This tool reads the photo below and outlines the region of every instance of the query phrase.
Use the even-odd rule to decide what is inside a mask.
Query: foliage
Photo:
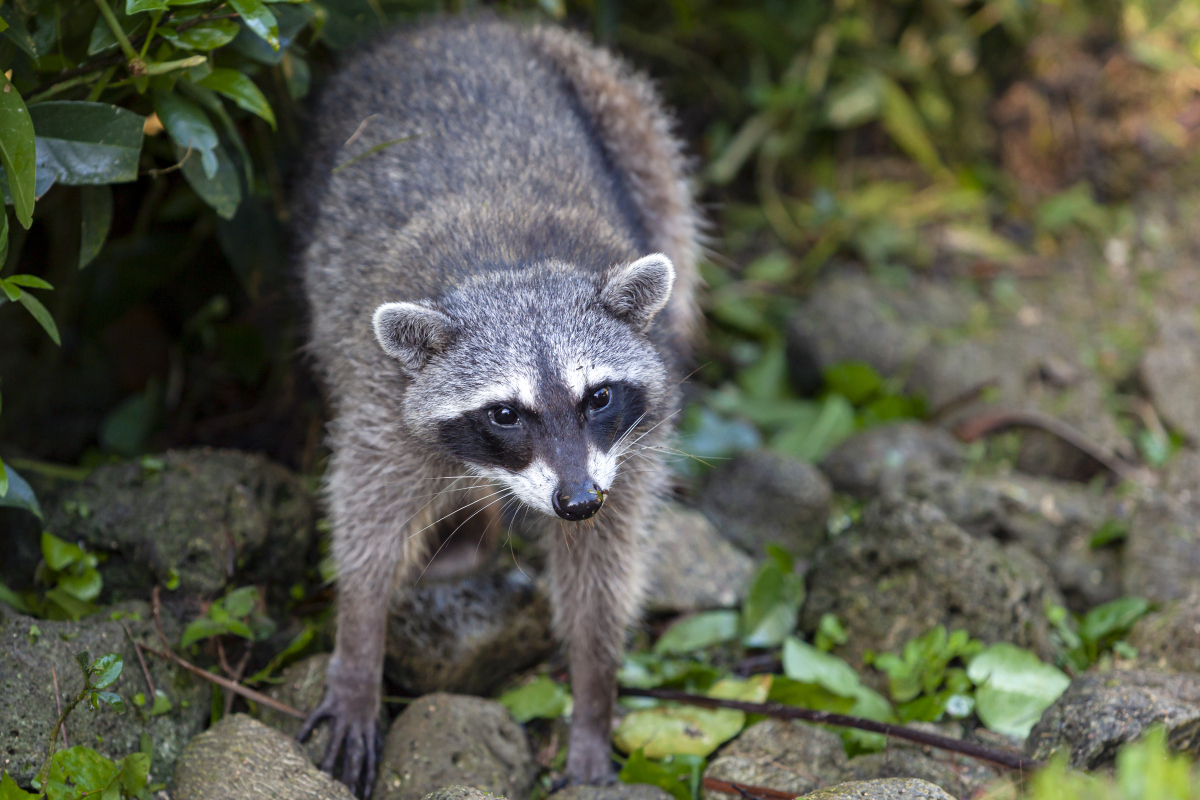
[[[981,641],[971,639],[966,630],[957,630],[948,635],[944,626],[939,625],[906,643],[900,656],[883,652],[870,659],[870,663],[888,675],[889,694],[897,704],[897,711],[901,720],[937,721],[945,713],[958,718],[968,716],[974,708],[973,685],[962,666],[950,667],[955,660],[964,665],[985,649]]]
[[[1066,609],[1059,606],[1052,606],[1047,609],[1047,619],[1053,626],[1058,645],[1059,659],[1063,666],[1076,671],[1082,671],[1093,664],[1108,650],[1120,651],[1130,648],[1122,639],[1138,620],[1153,608],[1147,600],[1137,597],[1123,597],[1103,604],[1092,609],[1082,616],[1073,615]]]
[[[192,621],[183,632],[180,644],[181,649],[208,638],[225,635],[238,636],[250,641],[260,641],[269,637],[275,630],[275,623],[260,610],[260,596],[256,587],[250,586],[229,590],[225,596],[212,602],[204,616],[199,617]]]
[[[85,550],[79,545],[64,541],[47,532],[43,532],[41,540],[42,559],[35,576],[38,582],[50,587],[43,592],[32,591],[19,595],[0,585],[0,599],[25,613],[44,618],[77,620],[96,611],[98,607],[92,602],[99,596],[104,582],[97,568],[102,556]]]
[[[570,712],[572,701],[570,694],[563,686],[546,676],[540,674],[530,682],[502,694],[497,700],[508,709],[513,718],[522,724],[536,718],[553,719]]]
[[[649,708],[634,710],[625,715],[613,733],[613,742],[621,752],[630,753],[641,750],[646,757],[657,758],[679,754],[684,755],[707,756],[724,742],[738,734],[746,723],[746,713],[732,709],[709,709],[683,704],[662,704]],[[747,679],[724,678],[714,684],[706,693],[710,697],[757,702],[766,701],[773,676],[762,675]]]
[[[648,759],[642,749],[637,749],[630,754],[619,774],[619,779],[626,784],[650,784],[664,789],[677,800],[697,800],[701,797],[700,784],[706,760],[703,756],[675,754],[656,762]]]

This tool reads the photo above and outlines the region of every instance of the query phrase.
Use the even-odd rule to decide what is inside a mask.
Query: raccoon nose
[[[560,485],[553,495],[552,504],[555,511],[561,518],[572,521],[578,521],[588,519],[597,513],[603,504],[605,493],[593,482],[589,480],[572,488],[566,485]]]

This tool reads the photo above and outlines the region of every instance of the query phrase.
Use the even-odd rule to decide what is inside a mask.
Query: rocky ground
[[[909,277],[897,284],[848,269],[822,278],[788,330],[788,362],[793,379],[846,360],[864,361],[907,393],[926,397],[931,417],[871,427],[841,443],[816,465],[756,449],[721,463],[667,508],[654,534],[660,550],[643,625],[631,645],[642,651],[676,616],[739,606],[772,544],[790,552],[806,585],[797,632],[814,641],[832,614],[843,630],[827,649],[856,669],[863,686],[886,692],[888,677],[866,663],[876,653],[893,653],[935,626],[964,631],[984,645],[1009,642],[1069,671],[1072,681],[1021,743],[989,731],[975,718],[917,725],[963,740],[1020,748],[1039,760],[1061,750],[1079,769],[1110,769],[1118,746],[1161,724],[1171,747],[1200,755],[1200,406],[1200,272],[1189,267],[1196,243],[1162,233],[1173,210],[1151,204],[1139,211],[1140,239],[1111,241],[1092,257],[1031,266],[1022,278],[964,282]],[[292,642],[302,642],[260,688],[287,705],[306,711],[318,701],[331,637],[330,592],[323,584],[320,509],[305,481],[254,455],[191,449],[99,468],[82,479],[31,472],[46,513],[44,525],[23,511],[0,508],[0,579],[15,592],[38,592],[41,529],[100,555],[101,610],[77,621],[36,619],[0,603],[0,765],[24,786],[34,777],[58,710],[54,699],[77,691],[76,651],[120,652],[126,668],[113,689],[124,696],[166,694],[169,711],[77,712],[67,721],[67,738],[116,758],[152,744],[151,777],[171,798],[350,797],[346,789],[314,769],[328,735],[322,731],[305,747],[291,741],[299,720],[257,703],[234,704],[207,682],[142,648],[162,648],[152,622],[151,588],[162,586],[164,633],[171,642],[233,587],[258,586],[250,633],[202,639],[180,651],[202,666],[248,676]],[[387,644],[388,734],[373,797],[448,800],[542,797],[561,768],[562,718],[519,724],[493,696],[535,674],[562,678],[535,544],[514,539],[469,573],[425,579],[394,603]],[[703,776],[817,798],[971,798],[1005,776],[997,767],[932,748],[892,740],[882,751],[848,754],[840,734],[809,724],[762,718],[710,756]],[[1151,609],[1082,664],[1070,660],[1062,620],[1122,597],[1144,598]],[[662,800],[670,795],[653,785],[563,789],[565,800]],[[769,664],[776,650],[737,652]]]

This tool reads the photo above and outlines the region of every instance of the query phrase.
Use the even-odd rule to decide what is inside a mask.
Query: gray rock
[[[425,796],[424,800],[506,800],[506,798],[470,787],[460,786],[450,786],[435,791]]]
[[[755,570],[754,560],[722,538],[705,516],[697,511],[671,504],[663,509],[655,525],[653,539],[656,552],[655,565],[651,573],[646,609],[656,612],[685,612],[736,606],[748,587]]]
[[[416,693],[451,691],[483,695],[491,693],[506,677],[543,661],[554,652],[556,645],[550,626],[551,613],[548,598],[528,574],[517,567],[496,563],[480,571],[453,579],[419,581],[396,599],[388,617],[385,670],[388,679]]]
[[[962,446],[948,431],[914,422],[905,421],[871,428],[842,442],[823,459],[820,466],[835,490],[850,494],[859,499],[868,499],[887,492],[902,490],[907,475],[957,467],[965,460]]]
[[[0,604],[0,764],[20,785],[27,785],[40,767],[51,728],[58,716],[53,678],[56,674],[62,701],[72,698],[82,689],[83,678],[74,655],[86,650],[93,659],[112,652],[121,654],[125,667],[111,690],[125,698],[129,710],[121,716],[106,707],[92,712],[84,701],[69,717],[66,724],[69,745],[85,744],[116,760],[139,750],[141,734],[148,733],[154,748],[150,782],[166,780],[189,739],[202,729],[210,708],[210,686],[172,663],[146,654],[146,664],[156,689],[165,693],[174,706],[167,714],[148,718],[131,700],[138,693],[151,697],[136,653],[124,625],[138,642],[161,648],[154,633],[148,604],[134,601],[104,610],[79,622],[40,620],[10,612]],[[169,614],[164,614],[164,628],[168,638],[178,637],[179,627]]]
[[[280,676],[281,682],[272,686],[267,693],[272,698],[299,710],[308,713],[314,710],[324,695],[326,670],[330,659],[330,654],[318,654],[301,660],[287,667]],[[260,712],[260,721],[292,737],[298,733],[304,721],[263,706]],[[312,763],[319,763],[323,757],[332,735],[331,725],[323,724],[314,731],[307,742],[302,745]]]
[[[1005,641],[1035,650],[1045,661],[1053,658],[1050,630],[1042,612],[1047,602],[1063,603],[1045,566],[1018,545],[1003,547],[992,541],[972,538],[931,504],[904,499],[883,498],[866,507],[859,523],[824,546],[815,556],[808,577],[808,592],[799,623],[806,632],[815,631],[823,614],[834,613],[841,620],[850,639],[834,651],[853,665],[860,664],[864,650],[899,652],[906,641],[941,623],[951,630],[962,628],[986,643]]]
[[[912,778],[888,778],[885,779],[846,782],[806,795],[806,800],[954,800],[954,798],[936,785],[920,779]]]
[[[831,490],[828,480],[815,467],[796,459],[762,450],[742,454],[720,465],[709,474],[697,505],[724,537],[753,555],[765,556],[767,544],[778,544],[799,557],[808,557],[826,539],[826,523],[830,508]]]
[[[1200,451],[1186,448],[1178,452],[1168,463],[1163,471],[1162,492],[1194,514],[1200,515]]]
[[[525,733],[500,703],[480,698],[438,693],[416,698],[393,723],[388,734],[373,795],[378,800],[419,800],[429,793],[445,786],[465,786],[508,797],[525,798],[532,787],[537,772]]]
[[[847,762],[843,742],[837,734],[820,727],[799,722],[767,719],[750,726],[737,738],[725,747],[705,771],[705,777],[736,783],[766,787],[802,795],[840,781]],[[706,788],[706,793],[715,797],[741,797]]]
[[[1200,393],[1200,330],[1194,309],[1166,315],[1160,320],[1158,341],[1146,350],[1141,361],[1139,371],[1142,382],[1147,388],[1157,411],[1164,421],[1181,432],[1194,443],[1200,443],[1200,404],[1196,401]]]
[[[1091,546],[1092,536],[1109,520],[1128,525],[1136,507],[1134,499],[1100,494],[1079,483],[1020,475],[984,476],[941,471],[928,471],[910,474],[904,488],[909,496],[930,502],[942,509],[951,520],[975,537],[1006,542],[1017,542],[1048,565],[1070,608],[1079,614],[1121,595],[1121,562],[1119,545],[1096,548]]]
[[[224,719],[191,741],[176,766],[171,797],[175,800],[265,800],[279,798],[291,800],[351,800],[355,797],[348,788],[311,764],[299,744],[286,735],[244,714],[236,714]]]
[[[977,760],[958,754],[901,740],[891,739],[885,751],[862,755],[851,759],[842,773],[842,781],[860,781],[887,778],[917,778],[939,786],[950,795],[957,798],[973,797],[998,777],[996,770]],[[908,727],[916,727],[944,735],[961,736],[961,728],[957,725],[935,725],[928,723],[910,723]]]
[[[1027,738],[1026,750],[1033,758],[1046,759],[1061,749],[1068,751],[1071,767],[1092,770],[1113,764],[1119,744],[1138,738],[1149,725],[1158,724],[1166,728],[1168,747],[1195,755],[1200,754],[1200,675],[1167,673],[1151,670],[1122,670],[1077,676],[1062,696],[1044,713]]]
[[[147,596],[154,584],[165,584],[174,570],[184,594],[211,596],[221,591],[236,573],[239,584],[262,583],[274,587],[283,597],[292,583],[303,579],[313,535],[313,506],[299,480],[285,469],[258,456],[232,451],[203,450],[169,451],[160,457],[166,468],[147,470],[136,461],[97,468],[86,480],[62,492],[47,513],[47,527],[67,541],[79,540],[109,555],[100,567],[107,593],[115,598]]]
[[[671,795],[659,787],[647,784],[631,784],[618,783],[608,786],[570,786],[552,795],[556,800],[670,800]]]
[[[1200,673],[1200,592],[1194,592],[1184,599],[1167,603],[1162,608],[1147,615],[1137,622],[1127,636],[1126,641],[1138,650],[1138,662],[1147,666],[1167,670]]]
[[[1200,516],[1189,509],[1162,496],[1158,496],[1140,503],[1131,523],[1123,559],[1123,584],[1126,593],[1159,602],[1183,598],[1200,589]]]

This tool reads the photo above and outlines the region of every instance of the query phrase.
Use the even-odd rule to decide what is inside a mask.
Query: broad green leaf
[[[7,487],[7,491],[0,495],[0,506],[22,508],[32,513],[40,519],[44,518],[43,513],[31,486],[10,465],[6,465],[0,462],[0,469],[4,474]]]
[[[219,146],[219,138],[209,119],[201,108],[176,92],[154,91],[154,109],[180,153],[180,160],[189,150],[193,151],[184,164],[183,169],[186,175],[193,158],[197,158],[202,168],[199,172],[211,182],[217,175],[219,165],[216,150]],[[193,188],[197,188],[197,192],[203,196],[193,181]]]
[[[80,652],[75,655],[75,660],[76,662],[86,674],[90,676],[92,672],[91,665],[91,661],[89,652],[85,650]]]
[[[275,116],[266,98],[251,79],[243,73],[235,69],[218,68],[200,81],[199,85],[209,88],[234,101],[240,108],[260,116],[274,129],[276,128]]]
[[[108,186],[83,186],[81,190],[81,241],[79,259],[79,268],[83,269],[98,255],[107,239],[111,226],[113,214],[112,189]]]
[[[45,280],[33,275],[22,274],[13,275],[6,279],[8,283],[23,287],[52,290],[53,286]]]
[[[306,622],[304,629],[292,639],[285,649],[272,658],[263,669],[246,679],[246,683],[253,684],[267,679],[277,670],[288,663],[302,652],[312,642],[317,630],[316,626],[310,622]],[[176,589],[178,582],[177,573],[175,577]]]
[[[179,31],[166,25],[159,29],[159,33],[173,45],[183,49],[202,51],[210,51],[221,47],[232,41],[240,31],[240,26],[232,20],[211,20]]]
[[[49,101],[33,106],[30,113],[37,136],[38,152],[38,169],[51,171],[54,181],[68,185],[96,185],[136,181],[143,137],[144,117],[121,107],[105,103],[66,101]]]
[[[538,676],[531,682],[502,694],[497,700],[506,707],[517,722],[524,723],[536,718],[553,719],[566,714],[571,704],[571,696],[563,686],[546,676]]]
[[[55,619],[61,619],[66,618],[74,620],[79,620],[95,612],[98,608],[90,602],[82,601],[59,588],[52,588],[45,593],[46,600],[51,603],[59,613],[48,612],[49,617]]]
[[[206,617],[199,617],[191,622],[184,631],[180,644],[181,649],[186,648],[195,642],[212,637],[228,633],[228,626]]]
[[[980,719],[990,730],[1024,739],[1042,714],[1066,689],[1071,680],[1062,671],[1041,661],[1032,653],[1008,643],[995,643],[973,659],[968,668],[968,675],[976,687],[976,712]]]
[[[137,752],[129,755],[122,759],[120,777],[121,785],[125,793],[131,797],[136,796],[146,785],[148,779],[151,762],[150,754],[143,752]]]
[[[807,461],[818,461],[840,442],[855,431],[855,417],[853,407],[842,395],[829,395],[822,403],[817,418],[810,423],[806,420],[780,433],[770,441],[770,447],[779,452]]]
[[[90,792],[99,793],[115,780],[120,773],[120,768],[108,758],[85,746],[77,746],[56,752],[51,761],[48,778],[51,782],[66,783],[70,781],[80,793]]]
[[[137,13],[161,10],[166,10],[168,6],[167,0],[126,0],[125,5],[125,12],[127,16],[131,16]]]
[[[92,30],[87,52],[89,56],[98,54],[104,51],[117,48],[119,44],[103,15],[98,15]],[[132,38],[149,25],[151,15],[145,14],[139,14],[131,17],[125,14],[124,3],[114,3],[112,9],[127,37]]]
[[[19,49],[31,58],[36,60],[39,56],[36,40],[29,32],[18,11],[12,3],[0,4],[0,18],[6,26],[2,33]]]
[[[23,613],[27,614],[31,611],[28,606],[20,596],[1,581],[0,582],[0,602],[8,605],[17,611]]]
[[[19,788],[16,782],[6,771],[0,771],[0,800],[38,800],[43,795],[26,792]],[[691,800],[687,796],[677,799],[680,800]]]
[[[0,157],[11,194],[16,216],[23,227],[28,229],[32,222],[32,214],[35,198],[37,152],[34,129],[29,112],[19,93],[8,79],[0,75]]]
[[[161,690],[156,690],[153,704],[148,712],[148,716],[159,716],[168,713],[172,710],[173,706],[168,696]]]
[[[691,659],[666,658],[650,653],[635,653],[626,656],[618,673],[619,685],[640,688],[652,688],[669,684],[690,691],[706,691],[721,675],[714,666]]]
[[[704,709],[693,706],[668,705],[634,711],[626,715],[613,735],[614,744],[626,754],[642,748],[648,758],[659,758],[676,754],[706,756],[741,730],[745,721],[745,712],[728,709]],[[771,676],[765,675],[746,680],[726,679],[718,682],[707,692],[710,696],[759,702],[765,700],[769,692]]]
[[[44,329],[56,345],[61,345],[61,339],[55,323],[49,312],[39,300],[28,292],[22,292],[18,300]]]
[[[672,770],[661,764],[649,760],[642,749],[637,749],[630,754],[618,777],[625,784],[647,784],[660,787],[670,794],[677,800],[693,800],[692,794],[684,780],[685,775]]]
[[[842,395],[853,405],[860,406],[877,394],[883,389],[883,379],[875,369],[867,363],[859,361],[844,361],[829,366],[824,373],[824,379],[827,390],[833,393]]]
[[[277,20],[279,45],[277,49],[245,26],[228,46],[233,50],[256,62],[273,66],[281,64],[285,54],[297,35],[317,17],[314,3],[278,4],[271,10]],[[331,20],[335,12],[327,5],[322,5],[325,20]],[[367,5],[368,13],[374,16]],[[323,29],[328,33],[328,25]]]
[[[100,701],[108,705],[118,714],[123,714],[127,709],[124,700],[117,693],[101,691],[96,694]]]
[[[793,680],[805,683],[814,683],[835,694],[845,697],[856,697],[860,684],[860,678],[853,668],[843,660],[829,653],[824,652],[794,637],[790,637],[784,642],[783,653],[783,662],[784,674]]]
[[[778,675],[773,677],[768,699],[770,701],[799,707],[845,714],[855,705],[856,699],[835,694],[816,683],[800,682],[787,677]]]
[[[85,553],[78,545],[66,542],[47,532],[43,532],[41,539],[41,549],[44,560],[49,568],[56,571],[61,571],[72,565],[85,560]]]
[[[279,28],[275,15],[265,5],[261,0],[230,0],[230,5],[237,11],[241,18],[252,31],[265,41],[277,52],[280,48]]]
[[[194,155],[184,160],[185,148],[176,147],[176,157],[183,160],[182,172],[195,192],[224,219],[233,219],[242,196],[241,181],[234,165],[224,148],[218,146],[213,150],[218,166],[215,174],[210,177],[201,165],[201,160]]]
[[[804,597],[803,579],[791,571],[791,557],[784,552],[781,557],[771,558],[760,567],[747,593],[740,620],[740,627],[745,645],[751,647],[771,647],[779,645],[794,631],[800,606]]]
[[[57,587],[79,600],[84,601],[90,601],[99,596],[103,583],[100,573],[95,568],[88,568],[80,575],[69,574],[60,576],[57,581]]]
[[[736,639],[738,628],[738,613],[731,610],[718,610],[698,613],[680,620],[671,625],[655,644],[653,650],[655,654],[680,655],[703,649],[716,644]]]
[[[1124,597],[1103,604],[1089,611],[1081,620],[1078,633],[1083,640],[1090,644],[1097,644],[1108,638],[1122,635],[1130,629],[1134,623],[1150,610],[1150,603],[1141,597]]]
[[[225,611],[234,618],[243,618],[249,616],[254,610],[258,602],[259,594],[256,586],[246,586],[231,591],[223,598],[222,605]]]
[[[931,174],[943,173],[945,169],[930,139],[924,122],[919,112],[904,90],[892,80],[884,78],[882,96],[882,123],[884,128],[900,148]]]
[[[95,677],[94,689],[105,689],[111,686],[119,677],[123,668],[123,659],[119,654],[111,653],[96,659],[92,666]]]

